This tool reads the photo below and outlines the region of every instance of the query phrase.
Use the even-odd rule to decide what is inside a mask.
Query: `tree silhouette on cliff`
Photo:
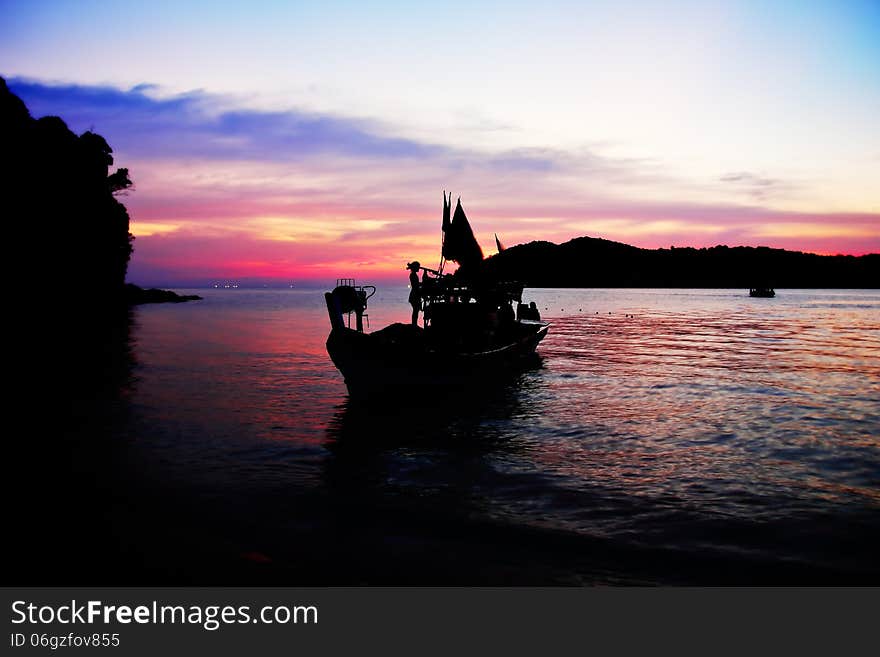
[[[12,247],[16,278],[43,291],[51,290],[54,301],[83,300],[84,294],[104,305],[122,299],[128,263],[133,249],[127,209],[115,196],[132,186],[127,169],[109,170],[113,163],[112,150],[104,138],[90,131],[76,136],[61,118],[52,116],[34,119],[23,102],[9,90],[4,79],[0,77],[0,137],[2,144],[3,171],[0,194],[5,226]]]

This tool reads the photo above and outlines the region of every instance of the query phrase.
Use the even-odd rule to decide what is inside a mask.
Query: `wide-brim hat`
[[[416,269],[416,270],[420,268],[420,264],[419,261],[414,261],[409,263],[408,263],[406,267],[408,269]]]

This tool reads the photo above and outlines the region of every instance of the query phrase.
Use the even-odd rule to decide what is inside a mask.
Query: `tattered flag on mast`
[[[456,261],[463,267],[473,266],[482,261],[484,257],[482,250],[473,233],[472,229],[462,208],[459,197],[451,222],[447,224],[449,211],[444,192],[444,236],[442,250],[442,256],[448,260]]]
[[[444,189],[443,196],[442,236],[441,239],[441,258],[438,267],[439,272],[442,274],[446,260],[445,251],[446,235],[451,225],[450,218],[451,191],[448,202]]]

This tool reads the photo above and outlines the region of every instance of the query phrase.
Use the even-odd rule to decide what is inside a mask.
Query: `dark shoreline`
[[[708,285],[692,284],[690,285],[587,285],[583,286],[577,285],[536,285],[526,286],[527,289],[564,289],[568,290],[591,289],[605,289],[609,290],[622,289],[657,290],[687,290],[691,289],[698,290],[748,290],[751,286],[721,285]],[[841,286],[837,285],[815,286],[805,286],[789,285],[776,287],[773,289],[796,290],[875,290],[880,289],[880,285],[874,286]]]
[[[203,298],[197,295],[180,295],[172,291],[153,288],[145,289],[130,283],[126,283],[124,291],[124,299],[126,304],[130,306],[152,303],[180,303],[189,301],[202,300]]]

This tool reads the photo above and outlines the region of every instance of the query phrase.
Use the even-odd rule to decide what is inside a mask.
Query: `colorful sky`
[[[137,188],[126,197],[136,241],[128,279],[143,284],[201,284],[224,280],[319,281],[341,277],[405,279],[406,261],[438,262],[443,189],[459,196],[486,254],[494,253],[494,232],[508,245],[541,239],[559,242],[584,234],[644,246],[766,245],[819,253],[880,253],[880,2],[860,2],[390,2],[165,2],[0,0],[0,73],[36,116],[59,115],[77,132],[94,128],[115,148],[116,165],[128,167]]]

